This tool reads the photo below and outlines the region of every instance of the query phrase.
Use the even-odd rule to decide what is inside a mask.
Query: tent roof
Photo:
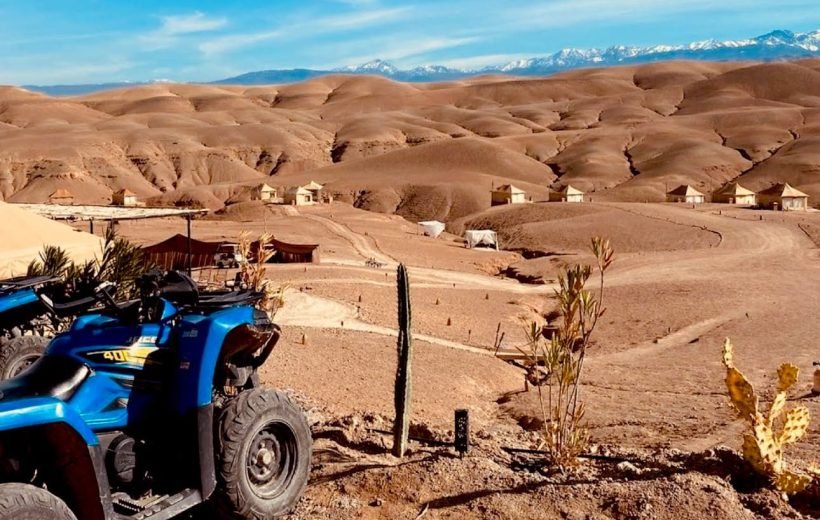
[[[130,190],[126,188],[123,188],[113,193],[117,195],[130,196],[136,196],[136,193],[135,193]]]
[[[24,274],[29,263],[37,257],[45,245],[58,246],[65,250],[72,260],[79,263],[91,260],[102,255],[102,239],[91,234],[75,230],[69,226],[38,215],[31,211],[0,202],[0,228],[3,238],[0,244],[0,276],[14,276]]]
[[[808,197],[808,195],[798,190],[786,183],[778,183],[760,192],[761,195],[768,195],[784,197]]]
[[[275,188],[271,186],[266,183],[261,183],[252,187],[252,189],[259,189],[265,191],[275,191]]]
[[[180,234],[176,234],[161,242],[151,245],[143,247],[142,250],[147,254],[156,254],[170,252],[181,252],[187,254],[188,248],[188,241],[187,236]],[[209,242],[193,239],[191,239],[191,254],[215,254],[221,246],[228,242]]]
[[[506,184],[499,186],[492,191],[498,192],[519,193],[525,193],[525,191],[513,185],[509,184]]]
[[[559,191],[562,193],[564,193],[568,195],[582,195],[585,193],[584,192],[576,188],[571,185],[568,185]]]
[[[704,194],[694,188],[690,185],[682,185],[667,193],[670,195],[679,196],[696,196],[698,195],[703,196]]]
[[[319,248],[319,244],[294,244],[281,241],[275,239],[271,239],[271,243],[276,250],[286,253],[293,254],[304,254],[311,253]]]
[[[49,195],[50,198],[73,198],[73,194],[66,189],[64,188],[59,188]]]
[[[310,193],[310,189],[309,191],[305,186],[294,186],[296,187],[292,187],[288,188],[287,192],[290,193],[303,194]]]
[[[309,181],[311,182],[301,187],[308,190],[321,190],[324,186],[314,181]]]
[[[731,182],[719,191],[718,194],[724,195],[737,196],[745,196],[754,195],[754,192],[742,186],[736,182]]]

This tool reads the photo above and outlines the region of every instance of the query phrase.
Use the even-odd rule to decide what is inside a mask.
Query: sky
[[[161,0],[0,0],[0,84],[41,85],[159,80],[210,81],[258,70],[298,68],[331,69],[381,58],[403,69],[431,63],[463,68],[480,68],[521,58],[547,55],[567,47],[584,48],[624,45],[680,44],[707,39],[744,39],[782,28],[800,32],[820,29],[820,11],[815,0],[544,0],[540,1],[438,0]]]

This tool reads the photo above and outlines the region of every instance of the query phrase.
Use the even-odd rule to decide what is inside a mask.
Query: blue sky
[[[535,1],[439,0],[303,0],[183,1],[165,0],[0,0],[0,84],[62,84],[163,79],[206,82],[250,71],[277,68],[333,68],[382,58],[403,68],[432,63],[460,67],[475,68],[523,57],[545,55],[566,47],[606,47],[614,44],[645,45],[661,43],[675,44],[704,39],[738,39],[755,36],[777,28],[805,31],[820,29],[820,11],[815,0],[549,0]]]

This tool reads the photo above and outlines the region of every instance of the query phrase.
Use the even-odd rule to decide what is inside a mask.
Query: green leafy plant
[[[69,290],[80,292],[88,292],[105,280],[117,284],[117,296],[123,299],[132,297],[135,292],[134,282],[141,275],[153,269],[153,265],[147,262],[140,248],[124,238],[117,235],[114,226],[109,226],[106,231],[101,258],[80,264],[71,261],[66,251],[58,246],[46,245],[37,260],[31,261],[27,270],[28,276],[48,275],[61,277]]]
[[[811,484],[813,479],[820,476],[820,469],[816,464],[810,467],[808,474],[790,470],[784,458],[784,451],[786,447],[802,438],[808,430],[810,422],[810,416],[808,408],[802,405],[786,410],[788,393],[798,380],[799,370],[795,365],[787,363],[781,365],[777,371],[777,393],[767,411],[761,410],[758,396],[752,385],[734,365],[734,347],[727,337],[723,346],[723,362],[727,372],[725,380],[732,405],[740,418],[748,422],[749,428],[744,434],[742,448],[743,456],[758,473],[770,479],[775,488],[784,493],[791,494],[799,493]]]
[[[551,462],[562,469],[576,464],[578,456],[589,446],[589,433],[584,421],[585,407],[580,395],[580,382],[584,363],[591,338],[599,319],[605,312],[603,305],[605,273],[612,264],[614,252],[608,240],[596,236],[591,242],[591,248],[596,260],[599,281],[596,295],[586,286],[594,271],[590,265],[576,265],[568,269],[559,279],[559,287],[555,292],[558,302],[557,309],[543,316],[541,321],[531,321],[526,326],[527,344],[516,348],[522,353],[522,361],[515,363],[526,371],[527,382],[537,388],[543,423],[543,445]]]
[[[57,276],[62,277],[73,264],[65,251],[61,247],[50,245],[45,245],[38,258],[32,261],[27,268],[27,276]]]

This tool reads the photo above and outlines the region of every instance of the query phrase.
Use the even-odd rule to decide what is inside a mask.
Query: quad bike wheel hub
[[[248,469],[249,475],[254,483],[263,487],[275,478],[278,467],[276,463],[278,449],[278,444],[274,435],[266,430],[262,430],[256,436],[252,444],[249,460],[251,464]]]
[[[296,439],[291,429],[286,424],[279,422],[271,422],[262,427],[254,436],[247,455],[247,476],[254,493],[261,498],[268,499],[279,496],[286,487],[294,473],[296,465]]]

